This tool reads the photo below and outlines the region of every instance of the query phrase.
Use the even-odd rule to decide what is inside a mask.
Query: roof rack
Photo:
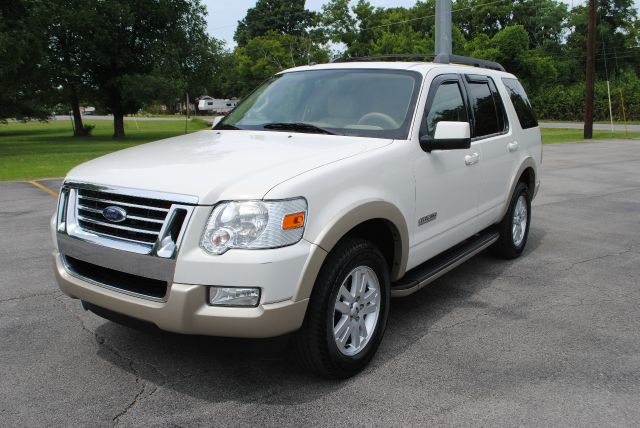
[[[458,64],[469,65],[484,68],[491,69],[504,72],[505,68],[500,64],[496,62],[485,60],[462,56],[450,54],[438,54],[434,59],[434,63],[447,64],[453,63]]]
[[[432,54],[388,54],[384,55],[372,56],[354,57],[350,57],[336,58],[331,61],[332,63],[353,62],[360,62],[373,61],[393,59],[434,59],[437,57]]]
[[[461,64],[501,71],[505,71],[504,67],[500,64],[496,62],[451,54],[440,54],[436,55],[430,54],[389,54],[387,55],[371,56],[338,58],[331,61],[332,63],[359,62],[400,59],[416,59],[420,60],[431,59],[434,63],[443,64]]]

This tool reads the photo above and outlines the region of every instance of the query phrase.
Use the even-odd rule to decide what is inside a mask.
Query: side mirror
[[[419,141],[422,149],[426,152],[430,152],[434,150],[452,150],[469,149],[471,145],[470,126],[468,122],[441,121],[436,124],[435,135],[432,137],[427,135],[421,136]]]
[[[224,120],[224,116],[215,116],[212,121],[212,128],[216,126],[223,118]]]

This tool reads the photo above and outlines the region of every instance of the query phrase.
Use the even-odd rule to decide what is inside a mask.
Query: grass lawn
[[[126,136],[124,140],[112,140],[113,126],[112,121],[93,121],[86,119],[84,123],[96,125],[89,138],[73,138],[70,121],[29,122],[25,123],[15,122],[0,125],[0,180],[17,180],[50,177],[62,177],[75,165],[111,152],[144,143],[185,134],[185,121],[136,121],[127,120],[124,124]],[[203,121],[196,119],[188,122],[188,132],[206,129],[208,125]]]
[[[579,129],[566,129],[542,128],[541,130],[543,143],[547,144],[569,142],[577,142],[584,141],[583,134],[583,130]],[[593,135],[595,140],[612,139],[640,139],[640,132],[633,132],[617,131],[613,132],[609,131],[594,130]]]

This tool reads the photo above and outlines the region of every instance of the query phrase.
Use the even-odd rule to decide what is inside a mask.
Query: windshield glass
[[[337,70],[318,70],[286,73],[272,77],[260,86],[241,103],[222,121],[214,128],[219,129],[244,129],[332,134],[401,139],[406,139],[422,75],[416,72],[396,70],[341,69]]]

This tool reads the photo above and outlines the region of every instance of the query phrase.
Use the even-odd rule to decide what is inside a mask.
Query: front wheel
[[[531,201],[528,187],[523,182],[519,182],[514,191],[509,207],[505,216],[499,225],[499,230],[500,236],[493,248],[496,254],[507,259],[513,259],[519,257],[524,250],[528,238],[531,215]]]
[[[325,377],[332,378],[346,378],[354,375],[364,368],[374,355],[381,341],[386,325],[389,307],[390,285],[387,264],[379,249],[367,240],[354,238],[344,240],[328,256],[316,280],[302,328],[294,334],[293,341],[294,348],[298,361],[307,368]]]

